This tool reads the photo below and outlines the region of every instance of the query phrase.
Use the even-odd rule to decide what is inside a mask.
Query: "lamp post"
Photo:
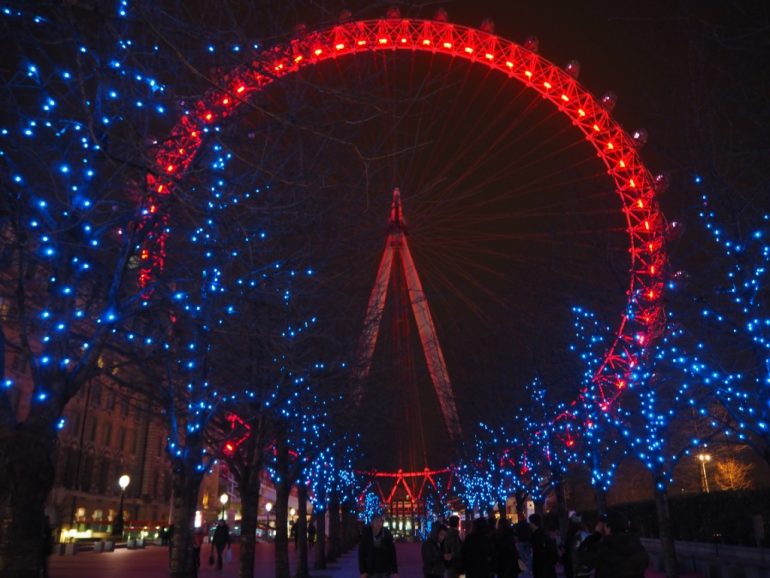
[[[701,464],[702,483],[703,489],[705,493],[709,493],[709,489],[708,480],[707,476],[706,463],[711,461],[711,455],[706,453],[701,453],[697,456]]]
[[[267,536],[269,539],[270,523],[270,513],[273,507],[273,506],[272,502],[268,501],[265,505],[265,509],[267,513]]]
[[[123,513],[124,507],[124,498],[126,489],[130,483],[130,475],[124,474],[118,479],[118,484],[121,489],[121,494],[119,508],[113,524],[112,535],[116,537],[122,536],[124,528],[124,517]]]
[[[224,520],[226,516],[226,512],[225,508],[228,501],[229,501],[229,497],[227,493],[222,493],[219,498],[220,502],[222,505],[222,514],[221,518]]]

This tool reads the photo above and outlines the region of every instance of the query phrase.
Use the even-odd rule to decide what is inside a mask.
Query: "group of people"
[[[317,531],[312,519],[307,526],[307,545],[308,549],[312,550],[315,543]],[[294,542],[295,548],[299,548],[299,542],[298,523],[293,520],[290,523],[290,537]]]
[[[429,536],[421,546],[424,578],[458,578],[462,573],[468,578],[515,578],[524,572],[531,572],[532,578],[557,578],[556,565],[562,564],[566,578],[642,578],[649,563],[649,557],[637,536],[631,532],[628,519],[618,511],[600,516],[592,532],[588,531],[580,516],[572,515],[562,548],[543,528],[541,515],[535,513],[513,526],[505,517],[495,521],[481,517],[474,520],[471,531],[462,540],[457,516],[450,517],[446,525],[434,523]],[[375,515],[362,533],[358,556],[360,578],[399,578],[395,545],[392,534],[385,528],[382,516]]]

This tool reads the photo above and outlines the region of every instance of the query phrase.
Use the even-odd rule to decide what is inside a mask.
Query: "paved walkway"
[[[168,550],[164,547],[150,546],[141,550],[132,550],[120,549],[110,553],[81,552],[74,556],[52,556],[50,560],[50,578],[168,578]],[[356,550],[352,550],[333,563],[329,563],[325,570],[310,570],[311,578],[358,578]],[[419,544],[409,543],[397,544],[400,578],[422,578]],[[225,566],[221,572],[207,565],[209,550],[205,547],[202,554],[202,566],[198,578],[238,578],[238,566],[237,562],[238,548],[237,543],[233,548],[233,561]],[[274,576],[273,552],[273,543],[258,543],[256,553],[255,576],[259,578],[269,578]],[[648,570],[645,578],[664,578],[662,573]],[[292,574],[295,566],[295,558],[292,545],[290,546]],[[688,575],[681,578],[702,578],[695,575]],[[523,574],[519,578],[530,578],[529,574]]]

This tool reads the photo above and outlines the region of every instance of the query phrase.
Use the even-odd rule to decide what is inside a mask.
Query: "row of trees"
[[[515,495],[520,505],[526,496],[541,505],[546,493],[554,492],[562,531],[566,530],[567,512],[565,506],[563,479],[575,464],[590,471],[598,510],[607,511],[606,495],[618,466],[625,460],[635,460],[647,469],[652,481],[667,575],[676,576],[676,562],[667,497],[680,461],[705,450],[710,444],[748,446],[769,465],[767,386],[770,381],[767,333],[769,325],[765,280],[770,252],[766,215],[760,215],[755,227],[742,235],[717,225],[717,218],[704,195],[700,216],[711,239],[709,277],[697,281],[680,272],[673,275],[669,287],[668,321],[664,334],[650,347],[628,349],[634,361],[630,374],[613,374],[601,361],[613,338],[612,330],[592,313],[580,308],[573,309],[576,340],[573,349],[578,361],[578,398],[571,404],[564,403],[537,378],[527,385],[527,402],[506,425],[495,428],[482,424],[468,459],[459,467],[461,483],[457,488],[470,510],[504,503],[506,496]],[[621,384],[621,395],[608,404],[607,383]],[[714,275],[722,266],[723,276]]]
[[[105,12],[103,3],[38,3],[6,9],[2,23],[3,51],[10,66],[2,69],[3,120],[0,151],[3,186],[0,209],[1,346],[29,360],[32,383],[14,382],[0,365],[4,383],[0,397],[0,495],[0,576],[38,576],[44,509],[53,481],[57,434],[67,402],[91,379],[106,379],[147,397],[168,426],[167,452],[172,464],[175,528],[171,573],[179,577],[192,575],[193,521],[201,480],[218,460],[225,460],[235,476],[243,505],[241,576],[253,576],[255,535],[261,473],[268,470],[276,487],[276,576],[289,576],[287,528],[289,491],[299,489],[300,536],[304,536],[306,498],[312,501],[319,528],[325,527],[325,512],[331,511],[332,554],[339,551],[341,511],[348,511],[358,483],[352,468],[357,440],[334,429],[330,415],[343,397],[345,350],[317,330],[317,275],[296,224],[318,207],[305,206],[284,195],[269,195],[270,181],[288,151],[278,136],[256,161],[243,159],[224,125],[207,132],[200,152],[170,197],[162,198],[150,187],[158,170],[154,150],[167,145],[173,126],[191,101],[216,85],[210,71],[231,66],[257,47],[243,35],[250,22],[268,35],[281,25],[282,13],[257,3],[191,7],[182,22],[173,5],[117,2]],[[30,415],[19,415],[15,401],[22,390],[31,396]],[[236,413],[246,433],[232,443],[229,415]],[[307,555],[301,560],[299,574],[307,575]]]

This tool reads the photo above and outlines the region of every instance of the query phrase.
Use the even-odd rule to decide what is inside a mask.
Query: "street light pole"
[[[124,474],[118,479],[118,484],[121,489],[119,508],[113,524],[112,536],[117,537],[122,537],[124,529],[124,517],[123,513],[124,507],[124,498],[126,489],[130,483],[130,476]]]
[[[267,513],[267,534],[268,540],[270,537],[269,533],[270,529],[270,513],[272,509],[273,505],[272,502],[268,501],[265,504],[265,509]]]
[[[700,461],[701,465],[702,481],[702,486],[705,493],[709,493],[709,487],[706,468],[706,463],[711,461],[711,454],[701,453],[697,456]]]
[[[220,495],[220,501],[222,505],[222,515],[221,517],[224,521],[226,518],[226,512],[225,508],[227,503],[229,499],[228,493],[224,493]]]

